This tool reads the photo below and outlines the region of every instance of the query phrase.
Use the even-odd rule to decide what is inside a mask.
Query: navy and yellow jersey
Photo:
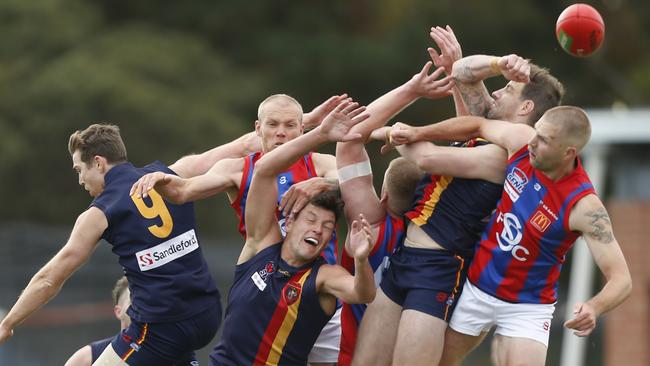
[[[136,198],[129,195],[132,184],[145,174],[157,171],[176,174],[160,162],[155,162],[143,168],[136,168],[130,163],[119,164],[108,171],[105,176],[105,189],[90,205],[102,210],[108,220],[108,227],[101,236],[113,246],[112,251],[119,257],[119,261],[129,282],[132,303],[127,312],[131,318],[141,322],[171,322],[187,319],[203,311],[219,302],[219,293],[203,256],[195,229],[194,212],[193,204],[174,205],[166,201],[153,189],[146,198]]]
[[[236,267],[234,281],[229,293],[228,302],[221,339],[210,354],[210,365],[306,365],[308,355],[323,328],[330,319],[333,314],[326,314],[320,304],[316,284],[316,279],[319,269],[325,262],[321,256],[313,262],[300,267],[292,267],[282,260],[280,255],[282,243],[278,243],[262,250],[250,260]]]
[[[426,174],[418,184],[413,205],[405,215],[409,221],[418,226],[424,231],[437,243],[446,249],[466,257],[472,255],[474,247],[480,236],[499,200],[503,186],[485,180],[457,178],[450,176],[445,176]],[[487,144],[487,141],[476,139],[457,146],[466,147],[473,147]]]

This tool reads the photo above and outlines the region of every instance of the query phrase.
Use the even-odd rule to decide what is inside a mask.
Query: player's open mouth
[[[308,244],[313,246],[317,246],[318,244],[318,240],[314,238],[309,237],[304,239],[304,241]]]

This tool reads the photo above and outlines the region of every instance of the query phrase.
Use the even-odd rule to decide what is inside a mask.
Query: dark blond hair
[[[532,125],[539,120],[546,111],[552,108],[560,105],[564,94],[564,88],[561,82],[551,74],[548,69],[538,66],[530,62],[530,82],[524,85],[521,94],[522,100],[532,100],[534,104],[534,108],[529,117],[528,124]]]
[[[123,276],[119,279],[118,279],[112,291],[112,296],[114,304],[115,305],[117,305],[121,297],[126,291],[128,288],[129,283],[128,282],[127,277]]]
[[[87,164],[91,161],[94,156],[101,156],[105,158],[109,164],[121,163],[127,161],[127,154],[126,149],[119,132],[119,127],[108,124],[94,124],[83,130],[78,130],[71,135],[69,140],[68,149],[71,156],[76,151],[80,151],[81,155],[81,161]]]
[[[418,183],[424,173],[413,163],[402,157],[399,157],[391,161],[385,173],[385,188],[388,195],[388,206],[394,213],[400,215],[410,208],[415,192]]]

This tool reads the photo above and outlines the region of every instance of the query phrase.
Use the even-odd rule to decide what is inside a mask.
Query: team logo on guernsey
[[[192,229],[169,240],[150,248],[140,251],[135,254],[140,271],[146,271],[157,268],[186,255],[199,248],[198,241],[195,234],[194,229]]]
[[[506,175],[506,180],[504,184],[504,191],[508,194],[510,198],[513,202],[517,201],[524,188],[528,182],[528,179],[525,174],[521,169],[515,167]]]
[[[551,219],[546,216],[545,214],[540,211],[536,211],[530,221],[531,225],[538,230],[543,233],[549,227],[551,223]]]
[[[522,231],[522,226],[517,216],[511,213],[502,213],[500,212],[497,217],[497,222],[503,222],[503,227],[501,232],[496,234],[496,238],[500,249],[506,252],[510,252],[515,259],[523,262],[527,260],[526,256],[530,254],[528,249],[519,244],[521,241],[523,236]]]
[[[291,282],[293,283],[288,283],[285,289],[283,294],[286,302],[288,306],[292,305],[294,303],[299,299],[301,292],[301,286],[299,283],[295,283]]]
[[[251,277],[252,280],[257,287],[262,291],[266,288],[267,284],[266,282],[268,278],[268,276],[275,272],[275,267],[274,262],[270,261],[271,262],[266,263],[263,269],[255,272]]]

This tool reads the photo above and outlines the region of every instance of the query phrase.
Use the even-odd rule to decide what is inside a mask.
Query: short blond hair
[[[589,119],[587,113],[581,108],[573,106],[558,106],[547,111],[543,117],[546,122],[561,126],[561,137],[564,144],[575,147],[579,153],[589,141],[591,134],[591,128]]]
[[[279,106],[283,107],[291,105],[295,105],[298,109],[300,113],[300,122],[302,122],[302,118],[303,110],[301,104],[294,98],[286,94],[275,94],[268,97],[260,103],[258,107],[257,118],[261,123],[265,113],[266,105],[272,102],[279,104]]]

